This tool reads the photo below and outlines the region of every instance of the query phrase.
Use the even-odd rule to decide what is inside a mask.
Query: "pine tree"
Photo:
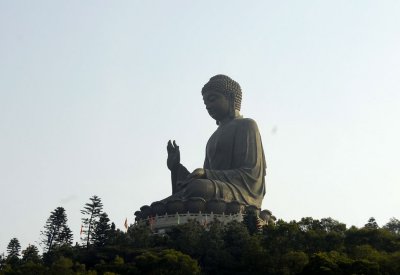
[[[20,252],[21,246],[19,240],[16,238],[12,238],[9,243],[7,247],[7,251],[8,255],[7,257],[8,259],[13,258],[17,258],[20,256]]]
[[[378,229],[379,227],[374,217],[371,217],[368,221],[368,223],[364,225],[364,228],[369,229]]]
[[[72,245],[73,236],[72,232],[67,224],[67,218],[65,210],[63,207],[57,207],[53,212],[52,210],[50,217],[48,218],[44,227],[44,231],[41,232],[42,237],[43,235],[42,243],[47,251],[51,251],[54,247],[58,247],[64,245]]]
[[[82,234],[85,236],[81,239],[86,242],[86,246],[89,247],[89,245],[93,243],[92,238],[93,232],[100,218],[102,211],[103,205],[100,198],[98,196],[94,195],[94,196],[90,198],[91,203],[86,203],[83,210],[81,210],[81,213],[87,217],[82,217],[83,227]]]
[[[111,231],[110,220],[108,217],[107,213],[103,212],[100,216],[98,221],[95,225],[95,228],[94,228],[92,237],[93,243],[96,247],[101,247],[107,244],[108,240],[109,240]]]
[[[22,252],[22,261],[25,262],[29,262],[38,263],[42,260],[41,259],[39,255],[39,252],[37,247],[33,245],[28,245],[28,247],[24,250]]]

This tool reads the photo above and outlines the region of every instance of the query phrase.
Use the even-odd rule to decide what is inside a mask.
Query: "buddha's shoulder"
[[[246,118],[240,117],[242,118],[238,118],[234,119],[234,123],[239,127],[244,127],[252,129],[258,129],[258,127],[256,121],[250,118]]]

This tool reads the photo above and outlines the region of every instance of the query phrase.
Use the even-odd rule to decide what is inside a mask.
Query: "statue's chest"
[[[218,128],[213,134],[210,138],[207,144],[207,148],[206,150],[207,156],[210,162],[216,164],[221,164],[221,162],[226,164],[231,162],[233,151],[235,139],[235,135],[236,129],[235,124],[228,124],[230,125],[225,125]]]

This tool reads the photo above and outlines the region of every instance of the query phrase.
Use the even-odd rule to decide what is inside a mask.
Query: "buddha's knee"
[[[201,179],[198,179],[191,181],[186,187],[185,193],[186,197],[200,197],[206,199],[212,198],[213,195],[215,191],[214,190],[214,185],[208,180]]]

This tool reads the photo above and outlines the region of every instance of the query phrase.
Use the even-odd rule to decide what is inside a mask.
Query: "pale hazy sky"
[[[17,236],[23,248],[40,240],[40,233],[51,211],[60,205],[65,208],[77,242],[81,219],[80,210],[94,193],[102,198],[105,210],[118,227],[122,228],[126,217],[133,224],[133,213],[141,206],[166,197],[171,192],[169,171],[166,167],[166,144],[168,139],[176,139],[181,149],[182,161],[190,170],[202,166],[206,141],[217,126],[204,109],[200,91],[211,76],[220,73],[227,74],[240,83],[243,90],[242,115],[257,120],[262,136],[267,162],[267,192],[262,206],[286,221],[311,215],[315,218],[332,217],[349,225],[361,226],[373,215],[381,226],[394,216],[400,219],[400,144],[400,1],[203,1],[13,1],[0,0],[0,253],[4,251],[10,239]]]

